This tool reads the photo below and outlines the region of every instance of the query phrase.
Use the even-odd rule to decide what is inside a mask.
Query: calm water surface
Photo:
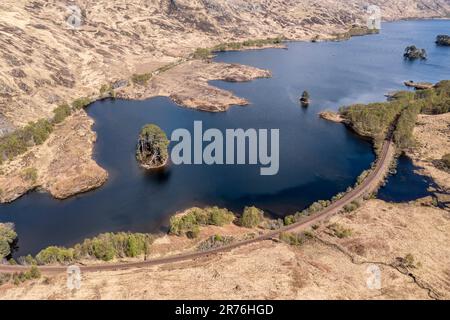
[[[246,83],[227,83],[216,80],[213,84],[247,98],[252,104],[246,107],[232,107],[228,112],[215,114],[181,108],[164,98],[157,98],[144,101],[103,101],[92,104],[86,111],[95,119],[94,129],[98,135],[94,158],[111,174],[108,182],[97,190],[62,201],[52,199],[50,195],[34,192],[30,193],[11,204],[0,205],[0,221],[14,222],[19,236],[19,249],[16,255],[35,253],[47,245],[71,245],[87,237],[108,231],[130,231],[153,232],[164,229],[170,214],[194,205],[220,205],[239,211],[246,205],[255,205],[275,216],[283,216],[304,208],[316,200],[329,198],[353,184],[360,172],[369,167],[374,158],[370,143],[358,137],[343,126],[318,119],[317,112],[326,109],[336,110],[339,106],[352,103],[384,100],[384,93],[403,88],[402,81],[409,80],[436,82],[450,77],[450,49],[434,46],[436,34],[449,33],[450,21],[408,21],[384,24],[382,34],[356,38],[343,42],[311,43],[289,43],[288,50],[272,49],[258,51],[221,53],[215,60],[220,61],[246,64],[269,69],[273,72],[273,79],[261,79]],[[151,173],[143,171],[137,166],[134,156],[136,139],[140,128],[147,123],[155,123],[169,133],[176,128],[192,129],[194,120],[202,120],[204,129],[211,128],[276,128],[280,129],[280,170],[277,176],[259,176],[259,166],[208,166],[204,165],[170,166],[163,171]],[[402,59],[403,49],[411,43],[427,49],[429,57],[427,61],[407,62]],[[313,103],[306,109],[300,107],[297,102],[302,90],[309,90]],[[399,188],[403,191],[408,188],[409,184],[401,184],[386,192],[394,197]]]
[[[409,158],[405,156],[401,156],[398,160],[398,165],[396,170],[396,174],[389,177],[386,186],[380,189],[377,196],[379,199],[391,202],[405,202],[414,200],[431,195],[430,188],[436,189],[438,187],[431,178],[415,173],[415,171],[420,168],[415,166]]]

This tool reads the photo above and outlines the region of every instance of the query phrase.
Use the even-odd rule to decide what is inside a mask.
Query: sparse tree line
[[[39,269],[34,265],[32,265],[29,270],[24,272],[8,273],[0,273],[0,286],[7,283],[13,283],[14,285],[18,285],[25,282],[29,280],[38,279],[42,276]]]
[[[256,39],[252,39],[240,42],[228,42],[219,44],[211,48],[197,48],[191,57],[194,59],[207,59],[211,57],[215,52],[220,52],[236,50],[240,50],[248,48],[253,48],[255,47],[260,48],[269,45],[282,44],[283,40],[281,37],[274,37],[276,38]]]
[[[0,224],[0,260],[7,260],[9,264],[34,265],[61,264],[70,264],[78,261],[93,260],[110,261],[114,259],[132,258],[150,254],[150,247],[154,240],[154,236],[150,234],[122,232],[116,233],[104,233],[92,238],[86,239],[82,242],[70,248],[54,246],[48,247],[42,250],[34,257],[30,255],[24,257],[20,257],[15,260],[11,258],[11,248],[17,236],[12,225],[8,223],[6,229],[2,229],[2,224]]]
[[[111,98],[116,98],[115,88],[116,89],[130,85],[128,80],[119,80],[112,83],[102,85],[99,90],[99,94],[97,98],[83,97],[76,99],[69,104],[63,103],[57,106],[53,111],[53,117],[49,119],[42,119],[28,123],[25,127],[18,129],[4,137],[0,137],[0,166],[5,160],[10,160],[24,153],[30,148],[34,146],[43,144],[48,138],[53,131],[56,125],[62,122],[75,111],[85,108],[96,99]],[[161,67],[152,73],[138,74],[133,74],[131,78],[132,83],[139,85],[146,85],[153,75],[166,71],[179,64],[182,60],[168,64]]]

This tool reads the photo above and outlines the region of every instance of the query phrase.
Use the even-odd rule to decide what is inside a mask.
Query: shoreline
[[[87,192],[89,191],[93,189],[91,189],[89,190],[87,190],[76,193],[72,195],[69,195],[65,198],[58,198],[61,199],[65,199],[78,194]],[[151,97],[149,98],[143,98],[146,99],[151,99],[155,97]],[[99,100],[93,100],[95,101],[90,102],[93,103],[97,101]],[[186,61],[181,64],[183,64],[187,62],[189,62],[190,61]],[[102,187],[100,186],[103,185],[103,182],[102,184],[98,186],[98,187]],[[105,98],[103,97],[99,99],[100,100]],[[261,48],[261,50],[263,49],[267,49],[265,48]],[[248,49],[244,49],[242,50],[246,50]],[[297,42],[299,41],[294,41]],[[163,96],[165,95],[160,95]],[[91,119],[93,120],[92,117]],[[97,187],[93,187],[96,188],[97,188]],[[302,42],[301,40],[300,42]],[[241,51],[240,49],[239,51]],[[182,104],[181,106],[183,106]],[[87,107],[89,107],[88,105]],[[170,97],[169,98],[170,100]]]
[[[239,247],[244,246],[265,240],[269,240],[279,235],[284,232],[293,231],[304,230],[318,223],[342,212],[348,204],[358,201],[364,201],[365,197],[373,193],[383,182],[388,172],[395,154],[395,149],[392,140],[386,140],[382,151],[375,161],[371,169],[366,176],[364,180],[346,193],[342,197],[335,200],[318,212],[314,212],[301,218],[293,223],[285,225],[273,231],[270,230],[251,239],[244,240],[202,252],[190,252],[166,256],[142,262],[119,264],[101,264],[101,267],[96,267],[96,265],[82,266],[83,271],[89,271],[89,267],[93,271],[98,271],[111,269],[115,270],[123,268],[130,268],[148,265],[154,265],[179,262],[215,253],[226,252]],[[48,266],[44,266],[39,268],[50,272],[55,271],[65,272],[66,267]],[[21,267],[8,267],[0,264],[0,272],[8,272],[9,269],[24,269]],[[183,215],[194,208],[190,208],[182,211],[177,214],[178,216]]]

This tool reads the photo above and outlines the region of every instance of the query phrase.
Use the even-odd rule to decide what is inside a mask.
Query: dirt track
[[[233,249],[268,239],[277,236],[282,232],[303,230],[323,220],[327,219],[341,211],[344,206],[372,192],[380,184],[388,170],[395,153],[395,149],[392,140],[386,140],[384,143],[378,159],[375,168],[363,182],[353,190],[317,214],[307,217],[296,223],[248,240],[238,242],[225,246],[201,252],[193,252],[176,255],[132,263],[108,264],[85,266],[79,266],[83,272],[89,272],[113,270],[119,270],[167,264],[200,258],[219,253],[229,251]],[[38,268],[44,273],[59,273],[66,272],[67,266],[42,266]],[[29,267],[21,266],[0,265],[0,273],[7,273],[25,271]]]

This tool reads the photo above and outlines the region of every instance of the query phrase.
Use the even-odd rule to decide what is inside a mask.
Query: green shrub
[[[34,265],[30,268],[30,270],[26,272],[26,277],[29,279],[39,279],[41,277],[41,273],[39,269]]]
[[[69,105],[65,103],[59,106],[54,110],[53,123],[57,124],[60,123],[66,119],[71,113],[71,109]]]
[[[394,100],[389,102],[381,103],[372,103],[367,105],[359,104],[353,105],[340,109],[340,114],[351,123],[352,126],[355,131],[362,135],[370,137],[377,141],[384,139],[390,126],[404,107],[403,101]]]
[[[348,213],[349,212],[351,212],[359,208],[360,204],[356,201],[354,201],[344,206],[344,211]]]
[[[404,268],[410,269],[420,267],[421,265],[421,263],[420,262],[416,262],[414,257],[411,253],[407,253],[405,257],[397,257],[396,260],[396,264],[401,267]]]
[[[284,225],[287,225],[285,226],[289,225],[294,224],[296,221],[295,217],[293,215],[289,215],[285,217],[284,220]]]
[[[12,280],[14,284],[16,286],[29,280],[38,279],[41,277],[41,273],[39,269],[35,266],[32,266],[29,271],[24,272],[14,273],[12,276],[10,275],[6,277],[3,277],[3,283],[8,282]],[[0,286],[2,283],[1,278],[0,280]]]
[[[86,97],[82,97],[77,99],[72,102],[72,106],[75,110],[84,108],[88,106],[92,101],[90,98]]]
[[[77,244],[72,248],[55,247],[53,246],[47,248],[38,253],[36,257],[38,264],[64,263],[64,264],[80,260],[84,258],[93,258],[105,261],[109,261],[116,258],[133,257],[137,257],[144,254],[148,254],[153,239],[149,234],[120,232],[118,233],[107,233],[101,234],[96,237],[90,239],[86,239],[81,243]]]
[[[133,74],[131,79],[134,84],[141,85],[147,85],[148,81],[151,79],[152,75],[149,73],[146,73],[142,74]]]
[[[27,141],[31,141],[33,145],[39,145],[45,142],[49,135],[53,130],[53,126],[52,125],[49,121],[44,119],[40,119],[40,120],[30,124],[24,128],[24,132],[23,132],[25,140]]]
[[[300,234],[288,232],[281,232],[279,236],[280,240],[290,245],[299,246],[297,245],[302,245],[304,242],[304,237]]]
[[[235,218],[234,214],[228,210],[216,207],[208,207],[204,209],[195,208],[191,210],[187,213],[183,215],[175,215],[170,218],[170,228],[169,232],[173,234],[180,235],[186,234],[191,238],[195,238],[199,232],[199,226],[210,225],[222,226],[231,223]]]
[[[327,207],[331,204],[331,201],[327,200],[319,200],[310,205],[309,207],[304,210],[300,212],[295,213],[294,217],[296,218],[294,219],[299,219],[302,217],[310,215],[321,211]]]
[[[14,224],[10,223],[0,223],[0,262],[11,254],[11,246],[17,238],[17,234],[14,230]]]
[[[216,235],[211,236],[207,239],[199,244],[197,248],[200,251],[204,251],[224,246],[232,243],[235,239],[231,236],[224,236],[216,234]]]
[[[420,103],[412,103],[407,107],[406,107],[400,115],[398,119],[397,125],[394,134],[394,140],[398,148],[402,150],[413,147],[414,145],[413,132],[417,119],[417,117],[421,110],[422,106]]]
[[[37,169],[32,167],[28,168],[27,168],[22,171],[22,178],[25,180],[30,182],[34,184],[37,182],[38,174]]]
[[[74,261],[74,249],[67,249],[63,247],[51,246],[42,250],[36,255],[36,259],[37,263],[41,265],[46,264],[52,264],[57,263],[66,264],[70,263]]]
[[[251,207],[245,207],[242,215],[240,219],[240,225],[247,228],[253,228],[258,226],[263,220],[263,211],[253,206]]]
[[[98,238],[94,238],[92,241],[91,246],[93,254],[96,258],[105,261],[109,261],[113,259],[116,255],[116,251],[114,247],[113,243],[112,243],[108,241],[102,241],[104,240]]]
[[[334,236],[335,236],[341,239],[344,238],[350,237],[352,234],[352,230],[348,228],[343,227],[343,226],[336,223],[330,224],[327,228],[333,232]]]
[[[413,255],[409,253],[405,256],[404,260],[406,268],[407,267],[414,268],[415,266],[415,259]]]
[[[197,225],[193,225],[187,232],[186,230],[186,235],[189,239],[193,239],[197,238],[200,232],[200,227]]]
[[[91,258],[93,257],[105,261],[109,261],[115,258],[136,257],[149,252],[149,248],[153,239],[150,235],[139,233],[127,233],[121,232],[119,233],[105,233],[91,239],[87,239],[81,244],[76,245],[74,248],[75,252],[75,256],[77,259],[84,258]]]
[[[235,218],[234,214],[230,211],[226,209],[216,207],[207,208],[205,209],[209,217],[209,223],[210,225],[221,226],[228,224],[230,224]]]
[[[48,137],[53,130],[53,126],[51,122],[45,119],[42,119],[35,122],[30,122],[27,126],[1,138],[0,139],[0,163],[6,159],[11,159],[17,156],[26,152],[28,148],[33,146],[42,144]]]
[[[106,97],[115,98],[116,96],[116,94],[114,90],[112,85],[110,84],[104,84],[100,87],[99,92],[101,98]]]
[[[356,185],[360,185],[367,177],[370,173],[370,170],[365,170],[358,176],[357,180]]]
[[[408,91],[401,91],[394,94],[390,97],[389,101],[381,103],[359,104],[340,108],[339,112],[351,125],[359,134],[373,138],[377,150],[391,128],[394,128],[394,140],[398,148],[401,150],[414,146],[414,141],[412,133],[419,113],[432,114],[438,114],[450,112],[450,81],[446,80],[438,83],[431,89],[423,90],[418,90],[414,92]]]
[[[13,276],[13,281],[14,285],[19,286],[17,285],[21,285],[19,284],[24,281],[23,277],[23,273],[14,273]]]
[[[211,50],[206,48],[197,48],[193,54],[193,58],[196,59],[206,59],[210,57],[211,55]]]
[[[281,44],[283,40],[280,36],[275,38],[257,39],[252,39],[246,40],[242,42],[234,42],[222,43],[213,47],[212,51],[215,52],[220,52],[230,50],[239,50],[245,47],[262,47],[267,45],[276,44]],[[210,52],[208,52],[208,57],[210,54]],[[206,50],[208,49],[204,49],[202,50]]]
[[[36,259],[32,256],[30,254],[24,257],[22,256],[18,258],[19,264],[24,265],[36,265],[37,263]]]
[[[0,286],[2,286],[2,285],[7,283],[11,280],[12,276],[10,273],[0,273]]]

